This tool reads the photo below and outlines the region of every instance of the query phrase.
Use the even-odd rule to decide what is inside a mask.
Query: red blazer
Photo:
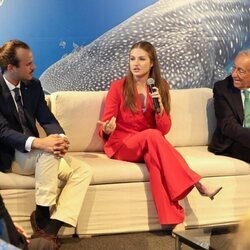
[[[107,140],[103,137],[102,127],[100,127],[99,134],[104,140],[104,150],[107,155],[111,158],[117,151],[120,147],[128,138],[141,131],[148,129],[158,129],[164,136],[170,129],[171,125],[171,121],[170,116],[165,113],[164,111],[162,115],[155,113],[153,106],[152,98],[149,93],[149,89],[147,92],[147,97],[146,110],[147,111],[143,112],[141,102],[138,94],[136,91],[136,103],[138,108],[138,112],[136,113],[131,112],[129,108],[124,108],[124,104],[123,87],[125,81],[125,78],[118,80],[111,83],[111,86],[106,98],[104,112],[102,116],[102,121],[110,120],[114,115],[116,118],[116,127],[115,131],[111,134]]]

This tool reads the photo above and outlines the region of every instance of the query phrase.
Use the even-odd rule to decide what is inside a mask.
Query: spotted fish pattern
[[[128,65],[128,50],[136,42],[143,40],[149,41],[156,47],[163,75],[168,81],[172,89],[200,87],[212,87],[214,82],[224,78],[227,73],[225,68],[240,50],[250,45],[250,0],[161,0],[137,13],[104,34],[86,46],[81,47],[74,51],[51,66],[41,75],[40,79],[45,90],[52,92],[60,90],[76,90],[89,91],[108,90],[111,81],[122,77],[127,73]]]

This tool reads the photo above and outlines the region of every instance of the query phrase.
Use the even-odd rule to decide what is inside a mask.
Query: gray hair
[[[245,56],[250,57],[250,49],[245,49],[247,50],[243,50],[239,52],[237,56]]]

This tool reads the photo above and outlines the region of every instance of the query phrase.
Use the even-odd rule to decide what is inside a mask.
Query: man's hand
[[[62,158],[68,151],[70,144],[68,138],[64,135],[62,136],[61,134],[60,137],[63,138],[64,142],[64,143],[58,146],[55,146],[54,149],[54,153],[58,158]]]
[[[57,134],[53,134],[43,138],[35,138],[32,144],[32,148],[35,149],[40,149],[50,153],[53,153],[56,157],[60,158],[64,156],[68,150],[69,146],[69,142],[66,136],[61,136]]]

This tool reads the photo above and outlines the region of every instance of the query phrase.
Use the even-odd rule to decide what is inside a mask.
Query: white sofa
[[[162,228],[158,223],[157,215],[151,193],[148,178],[148,173],[144,164],[140,164],[108,159],[103,152],[102,142],[97,133],[97,121],[100,119],[107,91],[96,92],[57,92],[50,95],[50,108],[64,129],[71,143],[70,154],[80,158],[91,166],[94,174],[83,204],[77,228],[63,228],[60,234],[69,235],[76,233],[81,236],[89,235],[155,230]],[[250,168],[248,163],[224,156],[217,156],[207,151],[207,146],[213,132],[216,121],[214,116],[212,90],[207,88],[171,90],[171,107],[172,127],[170,132],[166,137],[184,157],[192,169],[204,177],[204,181],[217,186],[223,185],[223,189],[212,202],[207,198],[201,197],[195,188],[181,203],[186,211],[185,223],[187,228],[235,223],[239,221],[241,217],[250,206]],[[19,176],[11,173],[5,174],[0,172],[0,191],[3,196],[10,213],[15,221],[20,223],[30,234],[29,215],[35,209],[34,189],[34,178],[30,176]]]

